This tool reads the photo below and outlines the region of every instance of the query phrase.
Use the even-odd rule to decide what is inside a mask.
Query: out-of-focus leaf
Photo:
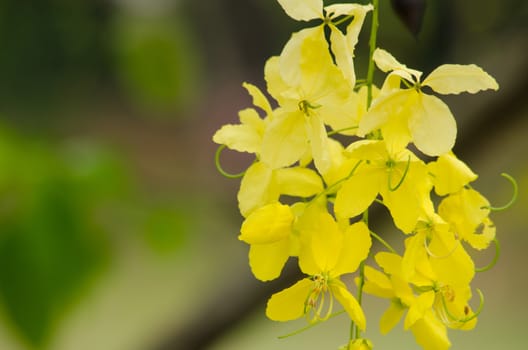
[[[198,53],[190,31],[183,21],[173,18],[159,18],[149,19],[124,16],[116,20],[114,40],[117,68],[122,87],[134,102],[145,108],[154,110],[181,109],[189,106],[191,102],[197,98],[200,85],[200,57]]]
[[[84,177],[79,177],[78,170],[46,144],[22,139],[0,130],[0,163],[2,167],[0,178],[0,298],[7,317],[18,332],[33,348],[45,348],[62,314],[76,301],[90,281],[105,265],[109,258],[109,243],[96,219],[97,205],[104,197],[100,190],[96,191],[102,184],[103,162],[93,158],[92,172],[86,172]]]
[[[144,233],[147,244],[151,247],[153,251],[159,254],[169,254],[177,251],[185,242],[187,232],[191,229],[192,220],[189,216],[189,210],[177,207],[162,207],[150,211],[146,217]]]

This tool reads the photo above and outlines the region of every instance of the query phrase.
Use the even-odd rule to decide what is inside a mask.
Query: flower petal
[[[463,162],[456,157],[452,152],[450,152],[440,156],[435,162],[432,162],[427,165],[428,169],[433,175],[432,180],[435,187],[435,192],[440,196],[444,196],[448,194],[456,192],[469,183],[477,179],[477,175]]]
[[[422,72],[412,69],[407,68],[407,67],[396,60],[390,53],[383,49],[377,48],[374,52],[373,59],[380,70],[384,72],[395,71],[399,71],[402,77],[410,81],[419,81],[422,74]]]
[[[363,291],[367,293],[381,298],[392,299],[395,295],[392,286],[391,282],[387,276],[387,275],[367,265],[366,265],[364,270],[365,282]]]
[[[257,113],[254,109],[246,109],[239,112],[240,119],[242,120],[242,124],[228,124],[221,127],[213,136],[213,141],[218,144],[224,144],[230,149],[242,152],[254,153],[258,154],[260,151],[262,140],[262,135],[264,128],[264,123]]]
[[[302,317],[305,312],[305,302],[309,295],[313,287],[313,281],[307,278],[305,278],[290,287],[272,295],[267,304],[266,313],[267,317],[275,321],[290,321]]]
[[[303,197],[309,197],[315,195],[323,190],[323,184],[320,176],[314,170],[301,167],[293,167],[289,168],[276,169],[275,173],[280,193],[285,195]]]
[[[400,321],[406,309],[401,303],[396,302],[392,301],[389,307],[383,314],[380,319],[380,330],[381,334],[385,335],[397,325]]]
[[[264,206],[255,210],[246,218],[241,227],[241,232],[239,239],[249,244],[266,244],[276,242],[285,239],[291,233],[294,216],[289,206],[276,202]]]
[[[441,201],[438,211],[441,216],[455,227],[456,231],[461,239],[466,241],[474,248],[480,250],[487,248],[495,236],[495,227],[488,217],[489,213],[489,203],[487,199],[475,190],[462,188],[459,192],[450,195]]]
[[[345,181],[337,193],[334,207],[336,215],[342,218],[348,218],[356,216],[364,212],[374,200],[379,192],[380,186],[380,177],[378,173],[368,171],[355,174]]]
[[[328,138],[324,124],[320,116],[314,115],[307,118],[306,128],[309,141],[311,147],[312,155],[315,165],[317,169],[320,173],[325,173],[330,168],[331,164],[330,154],[328,142]]]
[[[249,167],[241,181],[240,189],[237,195],[240,211],[243,216],[246,217],[254,210],[268,203],[278,200],[279,196],[278,188],[273,176],[272,170],[267,166],[261,162],[256,162]]]
[[[253,106],[254,105],[260,108],[269,116],[272,114],[272,109],[270,104],[268,100],[259,88],[252,84],[245,82],[244,81],[243,86],[248,92],[252,97]]]
[[[336,63],[341,70],[345,78],[349,84],[353,88],[356,82],[356,78],[353,61],[353,49],[350,48],[345,36],[338,28],[333,25],[330,26],[331,31],[330,38],[331,43],[332,51],[335,57]]]
[[[343,247],[339,255],[339,259],[335,267],[331,273],[337,276],[348,273],[352,273],[356,271],[359,265],[368,255],[372,242],[368,228],[364,222],[360,221],[349,226],[345,232],[342,245]]]
[[[329,271],[335,268],[343,242],[343,235],[333,217],[327,212],[320,209],[311,209],[306,211],[303,216],[303,223],[301,228],[301,253],[299,256],[299,264],[303,272],[307,274],[315,274]],[[307,257],[306,264],[304,258]]]
[[[267,281],[272,280],[280,276],[280,274],[289,256],[290,250],[290,242],[288,238],[269,244],[251,244],[249,252],[249,265],[255,277],[262,281]]]
[[[427,155],[432,156],[436,156],[441,155],[450,151],[454,145],[457,131],[456,122],[450,110],[446,104],[436,97],[420,93],[419,96],[421,97],[417,103],[409,121],[409,128],[413,137],[413,141],[418,149]]]
[[[339,280],[332,280],[330,287],[331,291],[335,297],[340,303],[346,311],[349,316],[354,322],[360,330],[364,331],[366,328],[366,319],[363,311],[360,305],[356,299],[347,289],[343,282]]]
[[[359,124],[358,135],[363,136],[370,132],[382,127],[390,121],[392,126],[395,123],[403,123],[404,125],[395,129],[400,130],[408,130],[408,120],[409,108],[414,102],[416,98],[414,90],[406,89],[404,90],[395,90],[386,94],[382,94],[374,100],[372,106],[361,120]],[[410,132],[406,131],[406,135]]]
[[[424,318],[427,312],[431,312],[431,308],[434,302],[435,296],[435,291],[429,291],[421,294],[416,298],[410,307],[404,322],[404,329],[408,329],[414,325],[417,321]]]
[[[305,125],[304,115],[300,112],[287,113],[283,111],[283,113],[278,113],[268,126],[264,134],[261,152],[261,160],[272,168],[275,169],[289,166],[299,160],[306,150],[308,146],[308,142]]]
[[[476,93],[476,92],[489,89],[498,90],[499,87],[495,79],[492,77],[481,68],[473,64],[467,65],[445,64],[437,68],[423,81],[422,85],[426,85],[430,87],[435,91],[442,94],[458,94],[462,92]]]
[[[315,43],[325,41],[323,26],[318,26],[320,27],[306,28],[299,31],[300,32],[293,33],[291,37],[284,47],[280,55],[279,66],[278,66],[281,77],[286,84],[290,86],[296,86],[300,83],[302,74],[299,63],[303,61],[303,46],[305,46],[305,42],[310,39]]]
[[[264,68],[264,76],[267,86],[267,90],[271,96],[281,104],[284,102],[282,96],[283,92],[288,90],[291,87],[285,82],[280,73],[280,64],[281,58],[278,56],[271,56],[266,62]]]
[[[301,21],[309,21],[316,18],[323,18],[323,0],[277,0],[287,14],[292,18]]]
[[[411,330],[418,344],[422,346],[424,350],[446,350],[450,348],[451,344],[447,336],[447,330],[444,324],[433,315],[432,312],[427,312],[424,317],[412,325]]]

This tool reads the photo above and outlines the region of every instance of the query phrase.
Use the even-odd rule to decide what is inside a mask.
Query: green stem
[[[387,242],[377,234],[375,232],[371,231],[370,230],[370,235],[380,242],[380,243],[392,253],[397,254],[396,250]]]
[[[365,280],[364,272],[365,266],[365,261],[362,261],[359,267],[359,278],[358,291],[357,300],[360,306],[361,306],[362,302],[363,289]],[[355,330],[354,339],[359,339],[360,337],[360,329],[356,325]]]
[[[372,91],[374,72],[375,65],[373,59],[373,55],[376,48],[377,32],[379,24],[378,12],[379,4],[379,0],[372,0],[373,10],[370,36],[369,45],[370,50],[369,53],[369,62],[367,76],[367,108],[369,108],[372,102]]]

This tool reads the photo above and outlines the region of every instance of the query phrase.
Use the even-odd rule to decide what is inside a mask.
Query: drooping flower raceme
[[[497,81],[476,65],[441,65],[422,80],[422,73],[399,62],[388,52],[379,48],[372,52],[369,73],[376,66],[387,75],[380,90],[368,79],[358,79],[354,66],[355,47],[365,18],[370,12],[374,16],[371,43],[375,44],[378,0],[371,5],[349,4],[324,5],[322,0],[277,0],[287,15],[298,21],[319,20],[319,24],[293,33],[279,55],[270,57],[264,67],[266,93],[248,82],[243,85],[252,98],[254,107],[240,110],[239,123],[224,125],[213,135],[213,141],[220,145],[216,155],[217,167],[227,177],[242,177],[237,197],[243,221],[238,238],[249,245],[249,265],[254,276],[263,282],[279,278],[288,259],[294,258],[305,277],[271,296],[267,303],[266,314],[272,320],[287,321],[305,317],[312,326],[344,311],[352,323],[350,337],[340,349],[372,349],[372,343],[360,334],[367,329],[367,318],[361,304],[363,292],[389,300],[389,307],[380,320],[381,332],[386,334],[403,318],[404,330],[411,330],[418,344],[427,350],[441,350],[450,348],[448,329],[469,330],[475,327],[482,305],[482,294],[471,285],[476,272],[489,269],[497,259],[484,268],[476,268],[470,252],[488,248],[493,242],[498,250],[497,231],[489,215],[496,209],[472,185],[478,176],[452,152],[457,132],[456,122],[448,106],[428,90],[438,94],[457,94],[498,88]],[[372,206],[386,207],[401,235],[403,249],[399,254],[382,237],[370,229],[369,210]],[[254,160],[242,174],[230,175],[218,164],[223,148],[254,155]],[[376,239],[388,250],[374,254],[379,270],[370,265],[372,238]],[[471,306],[476,290],[481,302],[476,311]],[[349,275],[356,275],[356,296],[352,292]],[[505,174],[517,191],[515,181]]]

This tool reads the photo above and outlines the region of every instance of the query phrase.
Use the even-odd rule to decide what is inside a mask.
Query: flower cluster
[[[289,16],[300,21],[320,20],[320,25],[293,33],[280,55],[269,58],[265,66],[265,78],[273,103],[256,86],[246,83],[242,84],[252,97],[254,107],[239,111],[240,124],[224,125],[212,138],[220,146],[216,161],[224,148],[255,155],[255,161],[243,172],[238,197],[239,208],[244,220],[238,238],[249,245],[249,264],[255,277],[263,282],[278,278],[289,257],[297,257],[300,270],[307,276],[288,288],[270,297],[265,314],[272,320],[285,321],[306,317],[311,324],[321,322],[335,314],[334,304],[339,303],[353,322],[357,339],[351,339],[346,348],[369,349],[371,343],[358,335],[366,329],[366,318],[361,306],[361,291],[390,300],[390,306],[379,321],[382,333],[390,331],[405,314],[404,329],[410,329],[423,349],[447,349],[450,345],[447,335],[447,328],[468,330],[474,327],[480,310],[474,311],[469,304],[472,294],[471,284],[476,269],[467,248],[482,250],[495,241],[495,227],[489,216],[492,207],[486,199],[469,184],[478,176],[452,152],[457,130],[455,120],[447,105],[434,94],[457,94],[498,88],[496,81],[476,65],[441,65],[422,80],[422,72],[407,67],[382,48],[372,49],[371,62],[387,75],[381,88],[376,88],[371,81],[357,81],[354,66],[354,51],[363,22],[368,13],[377,9],[371,5],[337,4],[324,7],[322,0],[277,0]],[[388,209],[396,226],[405,237],[405,251],[400,255],[378,235],[369,229],[368,210],[372,205],[382,205]],[[374,258],[380,269],[365,265],[365,259],[371,254],[372,238],[379,240],[389,250],[375,254]],[[341,278],[357,271],[359,298],[355,297]]]

